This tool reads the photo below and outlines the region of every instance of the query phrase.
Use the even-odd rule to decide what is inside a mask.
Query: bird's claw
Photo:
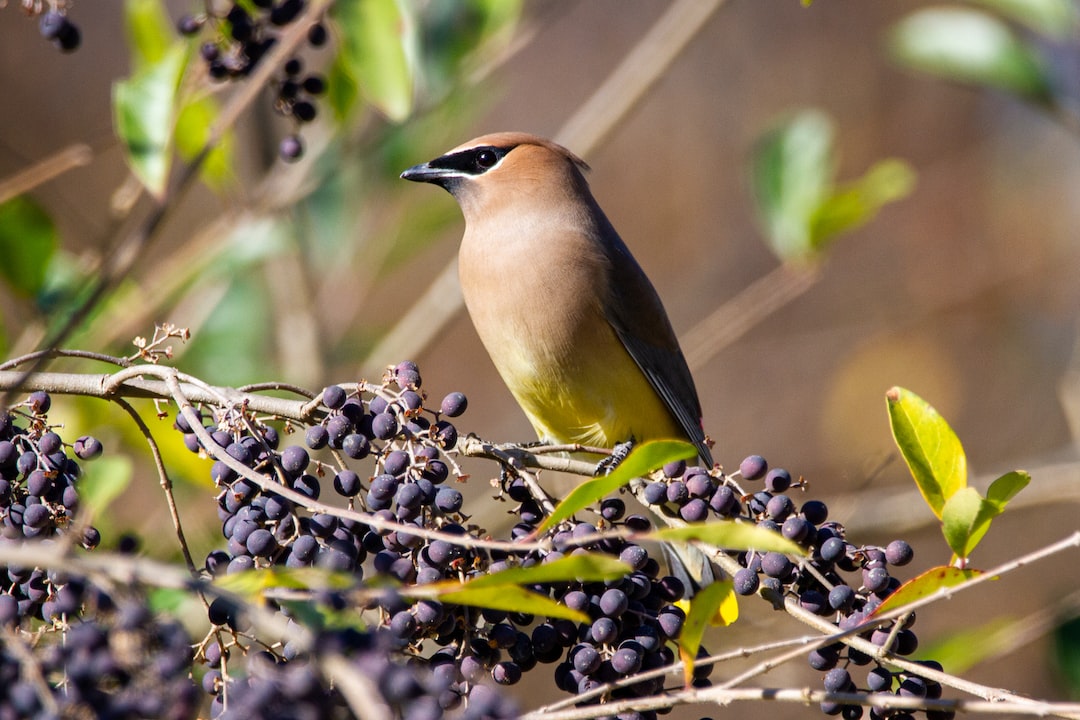
[[[622,463],[630,453],[634,446],[634,441],[630,440],[625,442],[616,444],[612,450],[611,454],[600,461],[597,465],[594,471],[594,476],[607,475],[614,471],[616,467]]]

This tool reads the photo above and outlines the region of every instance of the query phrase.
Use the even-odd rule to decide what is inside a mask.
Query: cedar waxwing
[[[459,277],[464,300],[477,332],[501,376],[528,417],[541,441],[611,447],[623,442],[668,438],[687,439],[696,445],[702,460],[711,468],[713,460],[702,429],[700,404],[689,369],[656,291],[591,194],[583,173],[589,167],[570,151],[544,138],[512,131],[482,136],[402,173],[403,179],[437,184],[451,193],[460,205],[467,226],[459,249]]]

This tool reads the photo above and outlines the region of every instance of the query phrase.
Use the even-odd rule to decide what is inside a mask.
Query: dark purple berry
[[[895,566],[902,566],[908,564],[913,558],[914,552],[911,546],[906,542],[902,540],[894,540],[885,548],[885,558],[888,563]]]
[[[41,391],[34,391],[29,396],[27,403],[32,413],[36,415],[42,415],[48,412],[51,406],[51,398],[48,393]]]
[[[325,44],[328,38],[328,33],[326,27],[321,23],[316,23],[309,28],[308,35],[308,42],[315,47],[320,47]]]
[[[344,404],[347,398],[347,394],[345,390],[336,384],[325,387],[322,393],[322,401],[323,405],[332,410],[340,409]]]
[[[323,77],[316,75],[311,75],[304,79],[302,85],[304,90],[311,95],[319,95],[326,91],[326,83]]]
[[[449,417],[458,417],[466,411],[468,405],[466,396],[459,392],[452,392],[443,399],[440,406],[440,412]]]
[[[181,16],[177,23],[178,32],[183,35],[190,36],[197,34],[201,29],[204,22],[203,18],[189,14]]]
[[[293,162],[299,159],[303,155],[304,147],[302,140],[299,136],[295,135],[289,135],[282,139],[279,146],[279,154],[282,159],[287,162]]]
[[[67,20],[64,15],[59,12],[54,10],[44,13],[39,20],[39,30],[42,36],[48,40],[54,40],[58,38]]]
[[[765,478],[765,485],[768,492],[775,493],[780,493],[785,491],[791,486],[792,480],[790,473],[786,469],[777,468],[769,471]]]
[[[747,480],[757,480],[762,478],[767,471],[768,467],[766,460],[761,455],[750,455],[743,460],[740,464],[740,474]]]

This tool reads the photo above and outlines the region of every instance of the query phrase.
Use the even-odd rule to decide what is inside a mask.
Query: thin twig
[[[129,367],[132,363],[128,359],[95,352],[76,350],[68,350],[53,348],[29,353],[0,363],[0,371],[10,370],[28,362],[34,361],[44,358],[58,358],[63,357],[89,359],[95,360],[123,367]]]
[[[176,534],[186,564],[192,577],[198,578],[198,571],[193,560],[182,526],[181,520],[173,491],[173,486],[159,448],[148,426],[135,409],[123,398],[113,397],[112,401],[124,410],[135,423],[149,446],[165,497]]]
[[[83,143],[77,143],[68,146],[55,153],[0,181],[0,203],[4,203],[12,198],[27,192],[47,182],[72,169],[85,166],[92,162],[94,153],[90,146]]]

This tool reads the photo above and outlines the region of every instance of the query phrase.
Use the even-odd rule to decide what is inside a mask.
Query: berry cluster
[[[230,653],[215,642],[206,646],[205,655],[210,668],[202,678],[203,690],[213,697],[209,716],[224,720],[313,718],[353,717],[345,713],[346,701],[339,688],[328,685],[318,671],[314,659],[305,654],[295,652],[288,643],[280,654],[266,649],[248,651],[242,666],[229,664],[230,682],[224,682],[223,663]],[[370,684],[363,701],[382,703],[394,717],[406,720],[437,720],[445,716],[441,698],[448,692],[449,682],[437,669],[439,658],[432,658],[429,664],[395,661],[394,648],[388,643],[386,634],[348,629],[323,632],[316,641],[320,653],[337,653],[347,660],[350,671],[357,673]],[[484,685],[476,685],[468,696],[468,706],[454,716],[463,720],[485,720],[517,717],[518,713],[514,704]]]
[[[69,447],[47,421],[52,399],[46,392],[37,391],[30,394],[27,400],[0,416],[0,543],[31,539],[44,540],[75,532],[75,541],[90,550],[100,543],[100,533],[92,526],[77,528],[73,523],[79,508],[78,479],[82,471],[74,458],[91,461],[102,453],[101,442],[89,436],[80,437]],[[18,619],[35,618],[48,621],[61,614],[74,612],[78,605],[66,592],[64,579],[40,568],[8,567],[2,570],[6,582],[0,583],[0,607],[15,608]]]
[[[70,579],[64,584],[57,604],[65,619],[46,632],[35,633],[36,639],[18,651],[9,643],[0,644],[0,718],[62,717],[159,718],[181,720],[194,717],[201,703],[198,689],[190,678],[192,651],[189,637],[177,621],[155,619],[141,595],[104,590],[79,579]],[[0,623],[11,629],[20,622],[20,617],[4,599],[0,595]],[[78,621],[73,614],[81,607],[87,619]],[[28,669],[28,658],[33,659],[33,673]]]
[[[797,506],[787,490],[805,487],[782,468],[770,469],[763,457],[753,454],[742,461],[738,475],[746,482],[763,482],[764,490],[744,493],[732,477],[718,479],[697,467],[687,468],[684,462],[672,463],[664,468],[663,478],[644,487],[644,498],[661,512],[694,523],[714,517],[740,519],[777,532],[808,550],[808,558],[800,564],[779,552],[745,552],[737,555],[741,568],[733,576],[734,591],[742,596],[760,595],[780,608],[788,597],[797,601],[801,608],[834,620],[840,630],[853,629],[867,621],[876,608],[902,584],[888,569],[905,565],[913,560],[913,550],[907,542],[897,539],[884,547],[855,545],[847,540],[844,525],[828,519],[828,506],[814,499]],[[859,690],[847,667],[871,665],[864,690],[882,692],[892,688],[895,680],[897,694],[939,698],[942,687],[916,675],[891,673],[871,657],[840,642],[811,652],[808,661],[814,669],[825,672],[825,689],[836,692],[855,692]],[[867,630],[862,635],[876,645],[903,657],[915,652],[919,641],[911,628],[916,616],[911,614],[890,626]],[[821,708],[828,714],[842,714],[848,720],[862,717],[862,706],[827,703]],[[950,714],[929,712],[928,718],[948,718]],[[872,709],[871,718],[881,720],[882,716]]]
[[[207,3],[203,13],[184,15],[178,22],[178,29],[184,35],[195,36],[210,28],[213,36],[201,44],[200,53],[207,66],[208,75],[216,81],[239,80],[247,77],[276,43],[281,29],[295,22],[305,8],[305,0],[255,0],[244,3]],[[313,121],[317,114],[315,99],[326,91],[326,82],[320,74],[303,73],[303,63],[299,57],[293,57],[285,65],[276,83],[277,95],[274,111],[292,120],[295,130],[285,137],[279,145],[279,154],[285,161],[294,161],[303,155],[303,145],[298,126]],[[322,22],[311,25],[306,39],[311,47],[322,47],[330,36]]]
[[[414,363],[404,362],[389,370],[380,385],[363,385],[351,393],[334,384],[320,394],[325,417],[304,432],[304,444],[281,447],[277,430],[236,414],[220,413],[206,430],[227,455],[256,471],[276,476],[284,485],[315,502],[321,497],[324,479],[329,479],[339,504],[403,525],[396,531],[379,531],[364,523],[311,509],[260,487],[217,460],[209,471],[220,491],[217,504],[227,548],[210,552],[204,565],[211,576],[261,567],[317,567],[351,574],[357,584],[368,574],[412,584],[461,577],[467,566],[481,560],[451,543],[408,534],[408,528],[436,529],[453,536],[479,531],[466,527],[461,491],[445,484],[455,464],[448,454],[457,442],[457,430],[449,419],[464,413],[468,402],[460,392],[445,396],[438,409],[425,409],[421,375]],[[355,653],[367,676],[386,677],[378,683],[389,705],[408,704],[404,717],[441,717],[443,711],[464,707],[462,717],[511,717],[514,713],[472,677],[459,674],[463,655],[457,650],[421,661],[414,651],[406,653],[415,660],[407,668],[389,661],[388,644],[398,650],[416,649],[424,637],[438,637],[443,645],[463,641],[461,608],[446,609],[434,601],[409,604],[398,594],[386,591],[367,609],[377,614],[376,633],[335,636],[344,654]],[[235,708],[245,709],[238,717],[264,717],[279,702],[335,703],[335,694],[308,682],[307,660],[286,646],[279,653],[240,643],[246,629],[243,616],[233,604],[220,598],[209,604],[210,624],[228,630],[235,643],[223,649],[216,641],[209,644],[203,658],[211,668],[203,688],[229,698],[229,713],[221,716],[224,700],[213,716],[231,717]],[[235,647],[244,652],[250,671],[246,680],[229,685],[221,678],[237,676],[237,670],[219,671],[222,660]],[[310,599],[328,611],[342,612],[352,604],[344,593],[319,592]],[[319,454],[373,463],[364,479],[355,471],[317,458]],[[177,415],[176,425],[193,451],[206,451],[183,415]],[[454,673],[438,668],[452,660]],[[287,695],[291,687],[303,696]]]
[[[189,718],[208,702],[210,718],[346,717],[348,703],[341,684],[329,684],[320,663],[332,651],[364,682],[366,692],[400,718],[513,718],[518,712],[494,687],[514,685],[539,665],[550,665],[556,686],[586,705],[656,695],[664,690],[664,677],[640,679],[637,674],[672,665],[686,616],[679,603],[688,589],[632,538],[651,529],[650,518],[628,511],[624,494],[602,500],[594,511],[550,529],[545,546],[506,550],[484,545],[488,532],[470,522],[455,482],[465,480],[455,461],[458,431],[453,421],[468,409],[465,396],[455,392],[429,406],[417,365],[407,361],[389,368],[379,383],[327,386],[319,396],[312,424],[275,426],[243,405],[197,409],[195,427],[182,412],[174,421],[190,450],[209,456],[224,544],[206,555],[203,572],[212,578],[258,568],[333,570],[336,583],[267,594],[269,608],[317,635],[311,645],[267,642],[234,596],[216,596],[208,603],[208,632],[193,654],[182,631],[156,622],[132,590],[100,590],[86,579],[37,568],[5,567],[6,581],[0,588],[0,623],[26,638],[31,631],[51,639],[32,646],[39,682],[26,673],[27,652],[0,653],[0,720],[59,709],[89,716]],[[751,455],[730,475],[672,462],[634,491],[658,513],[693,523],[718,518],[757,524],[800,544],[808,552],[802,562],[777,552],[733,552],[735,593],[761,596],[777,607],[794,603],[902,657],[915,651],[914,614],[886,626],[862,625],[900,582],[890,571],[912,561],[912,547],[898,539],[883,547],[852,543],[821,501],[792,499],[807,484]],[[0,543],[70,535],[88,549],[100,542],[96,529],[76,525],[78,463],[101,454],[101,443],[84,436],[67,447],[48,421],[50,396],[38,391],[0,417]],[[467,580],[506,569],[547,564],[585,551],[615,556],[631,568],[626,576],[602,582],[566,581],[532,585],[527,588],[588,616],[585,622],[415,598],[413,586]],[[892,670],[868,654],[838,643],[811,651],[809,661],[831,692],[892,692],[905,697],[938,698],[942,687],[917,673]],[[546,501],[525,479],[507,469],[494,486],[517,520],[509,539],[531,539],[546,516]],[[860,706],[823,703],[822,711],[855,720],[865,712]],[[909,712],[870,710],[871,720],[908,720]],[[707,686],[711,665],[696,667],[693,684]],[[652,720],[658,712],[640,711],[618,717]],[[927,720],[951,720],[949,713],[927,712]],[[91,678],[85,667],[106,668]],[[202,694],[189,678],[201,678]]]
[[[674,662],[673,642],[682,628],[685,612],[674,604],[685,592],[680,580],[662,575],[660,565],[644,547],[622,540],[589,541],[599,527],[590,523],[567,523],[553,535],[553,550],[512,553],[466,547],[451,538],[485,535],[462,514],[462,493],[445,483],[455,468],[451,453],[458,437],[451,420],[467,410],[467,400],[460,392],[447,395],[436,409],[427,409],[417,366],[406,362],[391,368],[379,386],[362,386],[351,393],[339,386],[326,387],[320,397],[326,416],[304,432],[304,444],[280,448],[276,430],[220,414],[206,430],[225,453],[258,472],[274,472],[285,485],[315,501],[321,496],[323,479],[330,479],[338,501],[404,527],[384,531],[331,513],[314,511],[262,489],[217,460],[210,473],[221,490],[217,501],[227,548],[210,552],[205,567],[211,575],[262,567],[319,567],[352,573],[358,584],[365,576],[409,585],[466,579],[511,567],[551,562],[573,552],[590,551],[616,555],[634,568],[627,577],[606,583],[559,583],[531,588],[590,616],[587,624],[491,609],[478,610],[430,599],[414,602],[386,589],[367,605],[378,617],[372,640],[413,658],[410,668],[425,667],[429,676],[412,683],[415,707],[432,705],[432,712],[461,711],[472,717],[489,678],[499,685],[513,685],[539,663],[555,664],[556,683],[573,694]],[[532,534],[544,513],[520,477],[504,477],[500,499],[514,503],[520,522],[511,530],[513,539]],[[639,533],[649,530],[651,521],[641,515],[627,515],[623,499],[611,498],[601,504],[599,528],[626,527]],[[229,602],[219,599],[210,604],[210,622],[237,637],[246,631],[244,619]],[[649,680],[610,692],[601,699],[646,696],[662,689],[663,680]],[[318,592],[311,599],[330,610],[341,611],[351,604],[344,593]],[[280,654],[259,651],[262,667],[282,668],[292,662],[287,648]],[[363,473],[319,459],[326,454],[372,463]],[[206,452],[184,417],[178,416],[176,425],[192,450]],[[224,653],[215,640],[205,655],[214,672]],[[445,538],[428,539],[407,532],[411,528],[441,531]],[[421,662],[419,652],[428,642],[438,648]],[[212,674],[209,688],[225,686]],[[704,682],[709,668],[702,668],[699,681]]]

